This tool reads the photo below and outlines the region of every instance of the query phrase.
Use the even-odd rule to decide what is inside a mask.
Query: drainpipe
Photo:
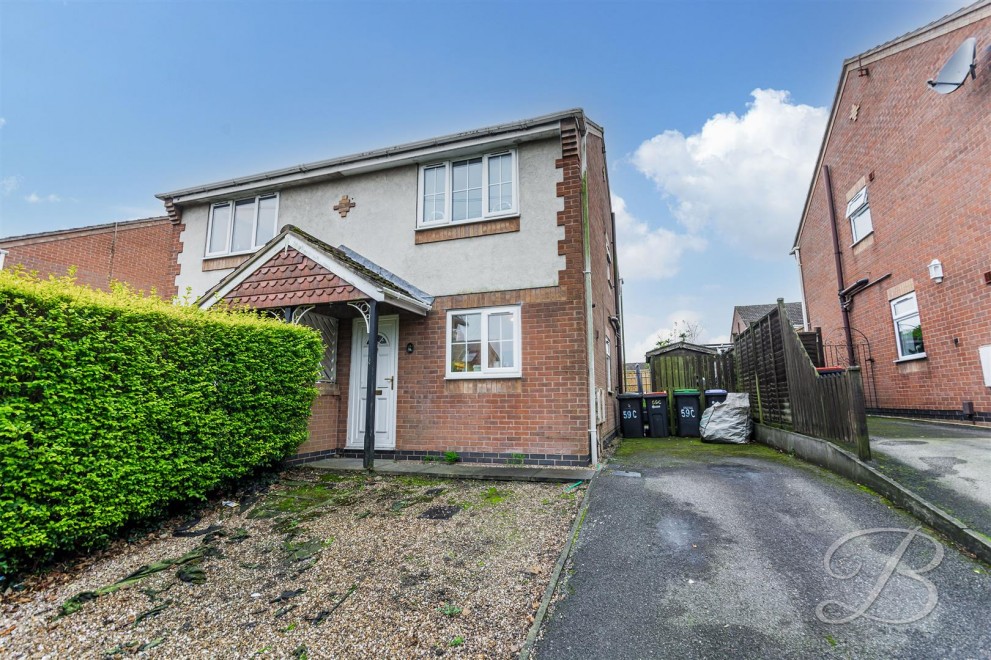
[[[586,335],[589,389],[588,393],[589,409],[589,427],[588,436],[590,444],[590,457],[592,466],[598,465],[598,443],[596,419],[595,344],[593,314],[590,232],[590,224],[587,199],[587,128],[582,118],[575,116],[580,143],[580,169],[582,185],[581,190],[581,205],[583,240],[583,253],[584,263],[583,270],[585,295]]]
[[[3,249],[0,249],[0,270],[2,270],[4,265],[5,258],[8,253],[9,252]]]
[[[622,348],[620,356],[622,369],[621,371],[622,375],[620,392],[624,393],[627,391],[626,380],[626,365],[625,361],[626,355],[625,317],[624,312],[623,292],[622,289],[624,281],[616,276],[617,286],[617,297],[620,320],[620,341]],[[614,262],[617,257],[614,253]],[[639,368],[639,360],[636,362]],[[616,270],[618,275],[618,264]]]
[[[802,306],[803,330],[807,331],[810,329],[810,325],[808,316],[806,295],[804,283],[804,275],[800,255],[800,249],[797,245],[791,249],[790,255],[794,255],[799,272],[800,282],[800,287]]]
[[[848,305],[846,299],[841,256],[832,187],[829,167],[823,163],[822,169],[826,190],[831,231],[834,250],[835,266],[838,290],[838,294],[848,356],[848,365],[853,366],[857,364],[853,344]]]
[[[365,413],[365,422],[363,464],[364,469],[371,470],[374,465],[376,387],[377,381],[377,375],[378,317],[377,302],[373,299],[369,302],[368,323],[368,356]]]

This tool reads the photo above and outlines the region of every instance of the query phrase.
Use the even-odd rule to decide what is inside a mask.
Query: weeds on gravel
[[[452,618],[458,616],[462,613],[463,609],[452,603],[447,603],[439,608],[438,607],[438,611],[445,616]]]
[[[464,645],[464,637],[460,636],[456,636],[449,642],[448,647],[458,647]]]
[[[495,486],[485,489],[482,493],[482,498],[485,503],[491,505],[496,505],[504,501],[509,494],[505,492],[500,492]]]

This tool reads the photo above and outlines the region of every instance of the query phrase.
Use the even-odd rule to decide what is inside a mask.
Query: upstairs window
[[[509,216],[517,213],[518,195],[516,151],[510,150],[470,158],[434,163],[421,167],[418,186],[419,194],[417,227],[427,227]]]
[[[867,188],[865,187],[858,191],[849,202],[847,206],[846,215],[851,223],[853,242],[855,244],[873,232],[872,220],[868,200]]]
[[[899,359],[916,358],[925,357],[919,312],[915,292],[895,299],[890,302],[895,333],[897,349]]]
[[[521,375],[520,307],[514,306],[448,312],[447,318],[447,378],[474,378],[517,377]]]
[[[272,194],[214,204],[211,208],[208,229],[206,256],[214,256],[252,252],[275,236],[277,224],[278,206],[278,195]]]

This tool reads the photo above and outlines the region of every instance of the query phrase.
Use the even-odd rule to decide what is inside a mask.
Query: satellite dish
[[[976,79],[976,38],[971,37],[965,40],[942,68],[935,80],[930,80],[926,82],[936,93],[947,94],[955,91],[962,86],[969,73],[972,78]]]

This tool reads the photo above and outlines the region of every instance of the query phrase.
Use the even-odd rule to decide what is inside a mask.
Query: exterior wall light
[[[937,285],[943,281],[943,268],[941,263],[938,259],[934,259],[928,264],[929,276]]]

